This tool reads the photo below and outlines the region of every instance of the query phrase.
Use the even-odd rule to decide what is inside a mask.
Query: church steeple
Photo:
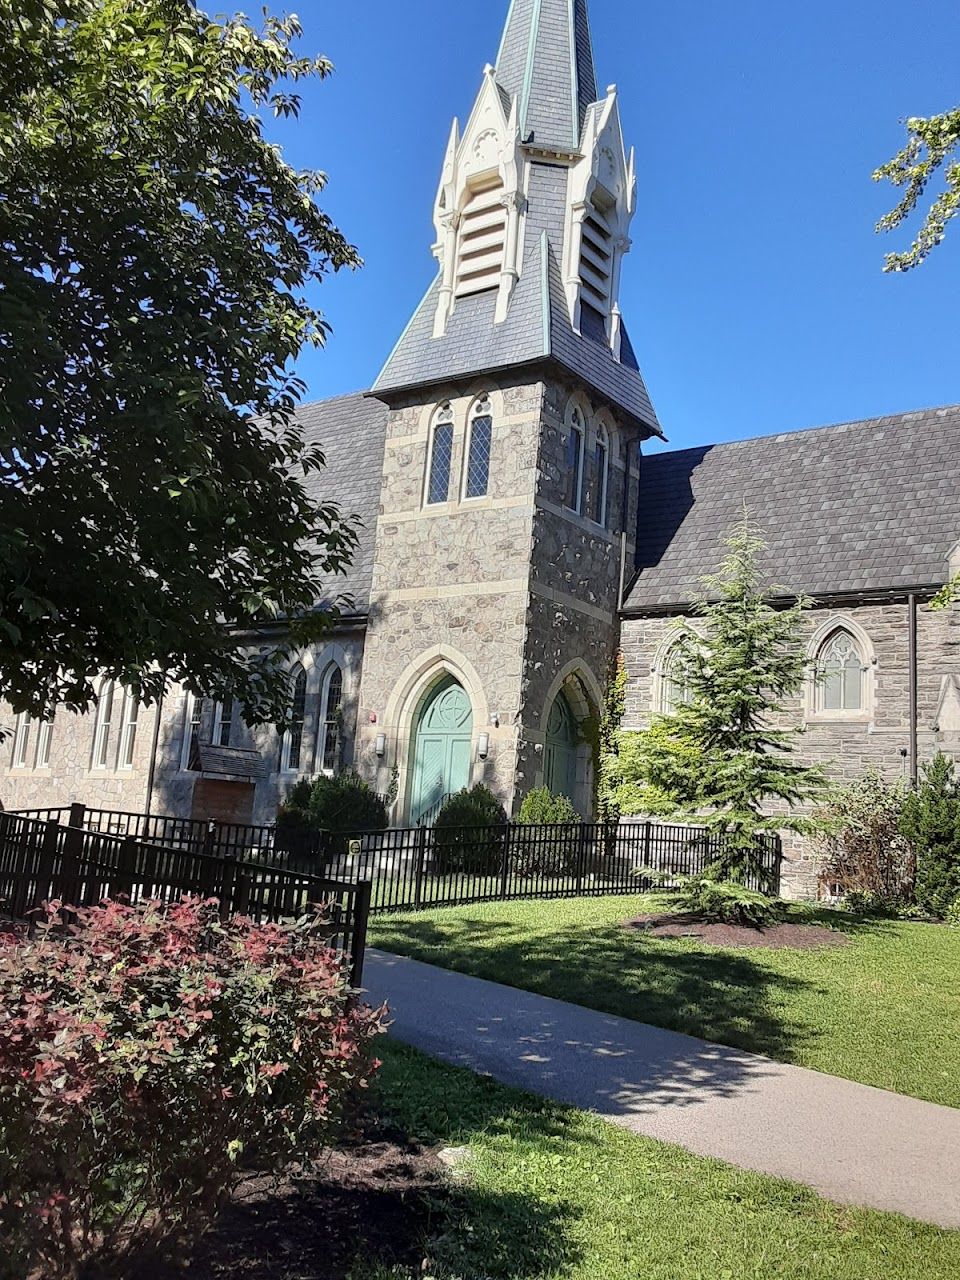
[[[434,209],[438,277],[376,382],[376,392],[466,373],[477,373],[544,360],[562,364],[651,433],[660,430],[621,320],[619,301],[620,264],[630,247],[629,228],[637,204],[634,154],[625,150],[615,85],[598,100],[586,0],[511,0],[496,65],[485,66],[477,99],[464,127],[455,119],[449,137]]]
[[[540,150],[571,154],[579,150],[587,109],[597,98],[597,85],[586,0],[512,0],[497,59],[496,78],[501,87],[518,103],[518,117],[522,140]]]

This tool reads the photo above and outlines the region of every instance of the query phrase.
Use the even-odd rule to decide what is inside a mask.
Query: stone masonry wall
[[[787,721],[804,727],[798,758],[825,764],[833,778],[851,782],[872,767],[891,779],[907,776],[910,725],[907,604],[858,604],[849,608],[812,608],[804,617],[808,641],[815,642],[846,621],[864,636],[868,646],[867,703],[863,714],[817,712],[814,707],[811,684],[794,703]],[[923,607],[918,614],[918,741],[920,761],[928,760],[940,749],[960,756],[960,607],[948,612],[933,612]],[[671,618],[628,618],[623,620],[621,644],[629,675],[625,729],[639,729],[649,725],[658,693],[657,661],[669,645]],[[797,896],[816,896],[817,858],[810,841],[786,836],[784,892]]]

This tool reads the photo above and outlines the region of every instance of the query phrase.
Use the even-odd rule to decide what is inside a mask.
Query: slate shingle
[[[948,570],[948,557],[960,538],[960,405],[644,457],[638,526],[637,575],[625,601],[629,610],[659,609],[688,603],[701,594],[703,575],[715,571],[722,554],[722,538],[742,514],[744,503],[769,542],[762,567],[767,580],[791,592],[821,595],[932,586],[943,582]]]

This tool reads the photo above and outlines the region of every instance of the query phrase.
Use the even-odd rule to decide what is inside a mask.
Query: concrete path
[[[832,1200],[894,1211],[946,1227],[960,1228],[960,1110],[939,1106],[771,1060],[767,1058],[375,951],[368,952],[364,979],[371,1000],[390,1002],[392,1035],[439,1058],[599,1115],[632,1131],[743,1167],[804,1183]]]

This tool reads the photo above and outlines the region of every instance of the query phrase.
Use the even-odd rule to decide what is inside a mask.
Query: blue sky
[[[639,157],[639,203],[620,300],[643,371],[672,448],[960,402],[960,224],[924,267],[900,277],[881,273],[883,251],[908,244],[906,233],[876,237],[874,221],[894,203],[893,190],[870,182],[872,169],[900,148],[905,116],[942,111],[960,102],[960,4],[953,0],[809,0],[805,3],[591,0],[599,84],[619,84],[625,133]],[[452,116],[467,117],[485,65],[495,57],[508,0],[376,0],[351,4],[308,1],[294,6],[305,28],[303,50],[326,53],[337,65],[333,79],[307,87],[300,121],[268,123],[292,164],[322,168],[331,178],[322,203],[364,256],[364,269],[323,283],[316,297],[335,330],[325,351],[305,354],[300,365],[310,400],[369,387],[433,275],[431,211]]]

